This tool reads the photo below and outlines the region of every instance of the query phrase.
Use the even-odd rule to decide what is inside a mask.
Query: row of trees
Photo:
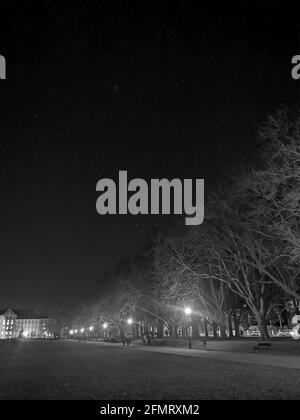
[[[288,302],[300,301],[300,218],[300,112],[291,116],[287,110],[283,110],[270,117],[259,132],[260,155],[255,164],[237,176],[231,177],[226,186],[206,194],[206,217],[203,226],[186,228],[182,222],[172,221],[157,233],[154,243],[149,249],[137,258],[132,258],[124,262],[101,279],[101,297],[92,310],[88,308],[89,315],[95,319],[118,320],[122,314],[131,314],[147,329],[155,324],[158,335],[162,334],[163,326],[167,326],[170,334],[176,335],[177,327],[184,321],[183,306],[188,305],[193,306],[193,335],[199,335],[199,321],[206,335],[208,323],[212,325],[216,335],[218,327],[223,337],[239,333],[241,324],[246,320],[255,319],[263,339],[268,339],[267,320],[275,313],[279,314]]]

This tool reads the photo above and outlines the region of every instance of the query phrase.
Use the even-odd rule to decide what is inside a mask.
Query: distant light
[[[190,316],[192,313],[192,309],[190,307],[186,307],[184,310],[184,313],[188,316]]]
[[[91,330],[91,333],[94,329],[94,327],[92,325],[89,329],[90,332]]]
[[[127,321],[128,325],[132,325],[133,323],[133,319],[131,318],[130,317]]]
[[[25,331],[24,333],[23,331],[23,337],[26,338],[29,336],[29,332]]]
[[[103,326],[104,329],[107,329],[108,328],[108,324],[106,323],[104,323]]]
[[[77,334],[78,332],[78,330],[75,330],[74,333]]]
[[[75,334],[74,333],[73,329],[72,331],[71,329],[69,333],[71,334],[69,335],[71,335]]]
[[[82,333],[84,333],[85,329],[83,328],[79,331]]]

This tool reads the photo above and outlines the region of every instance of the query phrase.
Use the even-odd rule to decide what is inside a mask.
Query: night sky
[[[0,185],[1,191],[0,214],[0,307],[30,307],[44,310],[61,309],[69,311],[92,293],[101,273],[115,264],[120,258],[138,250],[151,239],[156,217],[108,216],[103,218],[96,213],[96,182],[104,177],[117,179],[119,170],[128,170],[130,178],[186,177],[205,178],[208,186],[221,182],[225,174],[256,154],[257,146],[254,137],[258,124],[281,105],[293,106],[297,104],[297,83],[291,79],[291,57],[300,53],[299,38],[299,10],[290,2],[265,0],[216,2],[182,1],[75,1],[63,2],[58,0],[20,1],[1,1],[1,34],[0,53],[7,59],[7,81],[0,80]]]

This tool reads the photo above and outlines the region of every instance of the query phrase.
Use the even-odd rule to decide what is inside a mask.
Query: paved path
[[[263,354],[259,353],[246,353],[211,351],[188,349],[169,347],[161,347],[147,346],[131,345],[130,347],[141,351],[152,352],[182,356],[222,361],[229,362],[233,362],[256,365],[294,369],[300,370],[300,358],[296,356],[288,356],[272,355],[271,351]],[[89,342],[89,344],[96,344],[106,346],[120,347],[120,344],[108,343],[102,343]]]

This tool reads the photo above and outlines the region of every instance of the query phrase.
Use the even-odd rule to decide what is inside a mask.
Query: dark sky
[[[39,309],[72,308],[92,292],[100,273],[115,263],[121,257],[137,250],[151,238],[152,225],[157,219],[150,217],[101,217],[96,214],[96,182],[103,177],[116,178],[119,170],[128,170],[130,177],[150,178],[165,177],[205,177],[207,184],[219,183],[225,172],[255,152],[257,146],[253,139],[257,124],[282,104],[296,105],[296,83],[290,76],[292,56],[300,53],[298,46],[299,12],[292,2],[263,0],[218,2],[182,1],[165,2],[161,1],[75,1],[63,2],[58,0],[20,1],[1,2],[1,53],[7,58],[7,81],[0,80],[1,137],[0,142],[0,277],[1,281],[0,306],[35,307]]]

